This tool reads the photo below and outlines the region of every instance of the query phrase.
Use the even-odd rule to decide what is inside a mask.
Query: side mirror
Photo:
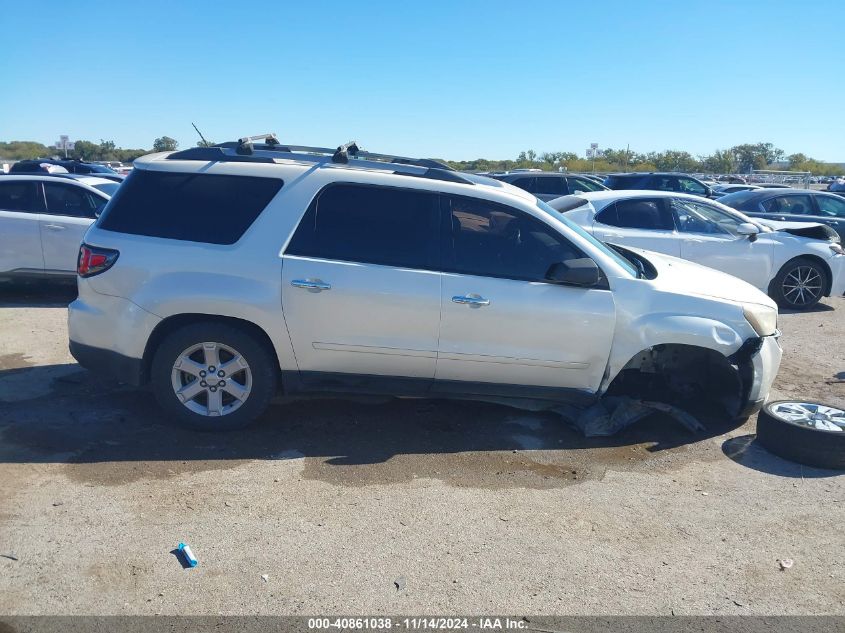
[[[594,261],[589,258],[580,258],[576,259],[571,259],[550,265],[546,275],[547,280],[557,283],[586,287],[592,287],[597,285],[600,280],[600,270]]]
[[[741,224],[737,227],[737,231],[739,235],[748,236],[756,235],[760,232],[759,228],[755,225],[751,223],[746,222]]]

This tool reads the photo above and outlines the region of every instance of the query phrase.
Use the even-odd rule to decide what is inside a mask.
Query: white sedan
[[[619,246],[650,250],[693,261],[741,278],[769,295],[783,308],[805,309],[814,305],[824,296],[841,296],[845,290],[845,252],[828,227],[812,223],[780,222],[748,217],[717,202],[688,194],[652,191],[618,191],[614,190],[566,196],[552,200],[548,204],[601,240]]]
[[[0,277],[7,278],[58,276],[76,276],[78,250],[83,236],[110,198],[118,184],[104,179],[89,176],[29,175],[0,175]]]

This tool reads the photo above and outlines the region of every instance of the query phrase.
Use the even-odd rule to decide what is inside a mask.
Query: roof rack
[[[194,160],[228,162],[250,162],[273,163],[275,158],[292,160],[322,162],[330,160],[333,164],[375,169],[395,167],[394,174],[415,176],[468,184],[476,184],[444,163],[431,159],[421,159],[362,151],[354,140],[334,148],[282,144],[274,134],[263,134],[240,138],[236,141],[220,143],[210,147],[196,147],[170,154],[167,158],[175,160]]]

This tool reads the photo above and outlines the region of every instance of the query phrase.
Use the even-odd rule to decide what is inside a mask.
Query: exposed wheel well
[[[267,346],[275,360],[278,377],[282,376],[275,348],[269,336],[261,327],[249,321],[233,317],[195,313],[188,313],[171,316],[163,320],[155,327],[146,344],[143,358],[141,379],[143,384],[149,382],[151,365],[154,354],[162,340],[171,333],[184,326],[199,323],[224,323],[246,331]]]
[[[745,358],[727,357],[712,349],[680,344],[663,344],[644,350],[631,358],[609,385],[606,395],[623,395],[666,403],[687,408],[717,403],[733,416],[739,415],[749,387],[748,364]]]
[[[822,296],[830,296],[832,285],[832,271],[828,263],[821,258],[812,254],[808,254],[792,258],[785,263],[777,272],[771,283],[774,283],[777,278],[784,269],[800,260],[808,260],[819,265],[824,272],[824,286],[822,292]],[[771,296],[772,292],[771,287],[768,294]]]

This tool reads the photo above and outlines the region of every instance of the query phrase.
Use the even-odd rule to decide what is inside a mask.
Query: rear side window
[[[135,169],[121,185],[107,206],[98,223],[99,228],[112,231],[154,237],[215,244],[234,244],[244,234],[283,185],[282,179],[260,177],[179,173]]]
[[[639,177],[630,177],[608,176],[604,184],[611,189],[617,190],[638,189]]]
[[[36,188],[34,182],[18,182],[10,182],[0,183],[0,210],[14,211],[35,212],[36,210],[34,205]]]
[[[331,185],[318,194],[301,221],[287,249],[286,254],[333,260],[366,263],[420,269],[434,269],[437,265],[438,248],[439,198],[436,194],[404,189],[347,184]]]
[[[533,193],[553,195],[563,196],[569,194],[564,177],[555,176],[536,177],[535,188]]]
[[[521,177],[510,181],[510,184],[517,187],[529,192],[534,193],[534,183],[535,179],[531,177]]]
[[[79,186],[57,182],[45,182],[44,185],[47,213],[75,217],[94,218],[97,208],[105,203],[104,199]]]
[[[627,228],[650,230],[674,230],[674,222],[670,211],[658,200],[635,199],[620,201],[606,208],[596,215],[595,220],[606,225]]]

